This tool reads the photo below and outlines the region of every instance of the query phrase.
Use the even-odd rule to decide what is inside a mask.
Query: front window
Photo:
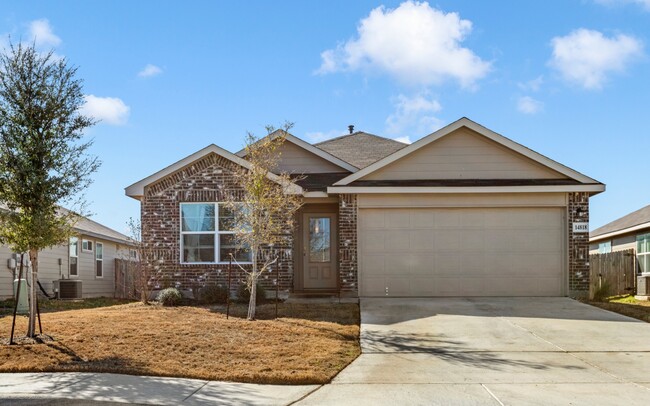
[[[93,243],[92,241],[83,239],[82,242],[82,252],[92,252],[93,250]]]
[[[598,248],[598,253],[602,254],[605,253],[611,253],[611,241],[605,241],[607,242],[603,242],[599,243]]]
[[[237,262],[251,262],[250,251],[237,244],[234,228],[234,213],[223,203],[182,203],[180,207],[181,217],[181,251],[182,255],[181,262],[186,263],[209,263],[228,262],[231,253]]]
[[[643,273],[650,273],[650,232],[649,234],[638,235],[636,239],[637,243],[637,257],[640,270]]]

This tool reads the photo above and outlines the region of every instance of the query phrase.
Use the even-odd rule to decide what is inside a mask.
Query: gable
[[[412,180],[463,179],[568,179],[565,175],[561,174],[466,127],[460,127],[447,135],[418,149],[407,155],[361,178],[363,180]]]
[[[308,151],[291,142],[284,142],[279,148],[280,159],[276,171],[297,174],[320,173],[350,173],[347,170],[331,162]]]

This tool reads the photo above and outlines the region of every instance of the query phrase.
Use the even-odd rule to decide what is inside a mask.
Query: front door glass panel
[[[311,217],[309,220],[309,262],[330,262],[330,217]]]

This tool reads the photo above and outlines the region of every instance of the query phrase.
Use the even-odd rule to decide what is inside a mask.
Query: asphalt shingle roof
[[[593,238],[602,235],[626,229],[632,227],[650,222],[650,204],[640,209],[607,224],[594,230],[590,234],[590,238]]]
[[[327,152],[336,157],[361,169],[407,146],[406,144],[390,139],[363,132],[354,132],[356,133],[346,135],[329,140],[314,144],[318,148]]]

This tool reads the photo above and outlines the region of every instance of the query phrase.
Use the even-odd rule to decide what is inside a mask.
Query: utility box
[[[18,304],[17,309],[17,314],[28,314],[29,310],[28,292],[27,288],[27,284],[25,279],[20,279],[20,292]],[[17,293],[19,280],[17,278],[14,282],[14,289],[13,287],[14,295],[14,299]]]
[[[639,300],[650,300],[650,275],[643,275],[637,277],[637,289],[635,297]]]

